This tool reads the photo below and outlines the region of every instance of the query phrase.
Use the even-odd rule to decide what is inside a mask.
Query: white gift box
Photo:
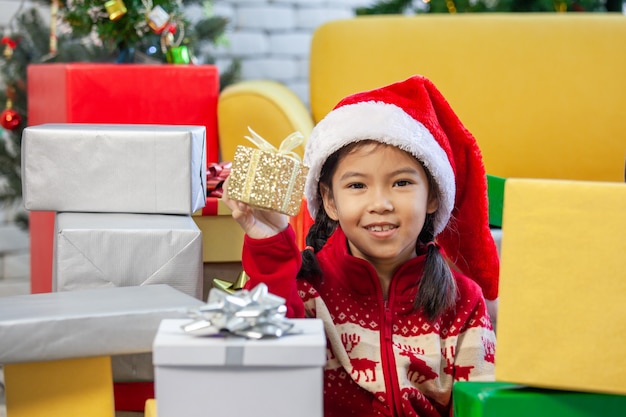
[[[167,284],[198,299],[202,299],[203,274],[202,243],[201,232],[190,215],[139,214],[129,213],[65,213],[56,214],[52,288],[56,291],[71,291],[90,288],[135,286],[157,284]]]
[[[323,369],[326,358],[326,341],[322,321],[318,319],[294,319],[295,328],[300,334],[290,334],[274,339],[249,340],[238,337],[197,337],[185,333],[180,326],[191,321],[182,319],[166,319],[161,323],[154,341],[153,350],[153,359],[155,367],[155,395],[159,417],[251,416],[260,417],[321,417],[323,413]]]
[[[204,126],[85,124],[44,124],[25,128],[22,139],[22,163],[23,199],[26,210],[93,212],[119,212],[175,214],[190,214],[204,206],[206,201],[206,147]]]
[[[187,317],[189,309],[201,307],[202,302],[167,285],[94,289],[71,292],[33,294],[4,297],[0,303],[0,363],[33,362],[97,356],[150,352],[158,328],[162,320]]]

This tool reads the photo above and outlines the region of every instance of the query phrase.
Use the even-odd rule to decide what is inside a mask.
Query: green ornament
[[[177,46],[171,47],[167,50],[166,57],[168,63],[175,64],[189,64],[191,61],[190,55],[188,47],[183,45],[184,46]]]

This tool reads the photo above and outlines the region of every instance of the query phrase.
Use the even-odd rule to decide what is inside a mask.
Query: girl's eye
[[[411,184],[412,183],[408,180],[399,180],[395,182],[395,184],[396,186],[403,187]]]
[[[365,187],[365,185],[361,183],[352,183],[348,185],[348,188],[355,189],[361,189]]]

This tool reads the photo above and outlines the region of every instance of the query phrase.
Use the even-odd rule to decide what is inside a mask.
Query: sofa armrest
[[[313,127],[313,122],[308,110],[296,94],[283,84],[268,80],[250,80],[236,83],[227,87],[221,92],[218,102],[218,126],[221,161],[232,161],[237,145],[250,145],[244,136],[249,135],[248,126],[277,147],[283,139],[293,132],[300,131],[307,139]],[[294,151],[302,155],[304,150],[303,146]]]

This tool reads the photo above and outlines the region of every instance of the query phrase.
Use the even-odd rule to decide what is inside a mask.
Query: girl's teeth
[[[386,225],[384,226],[373,226],[369,228],[372,231],[376,232],[387,231],[393,229],[394,227],[390,225]]]

